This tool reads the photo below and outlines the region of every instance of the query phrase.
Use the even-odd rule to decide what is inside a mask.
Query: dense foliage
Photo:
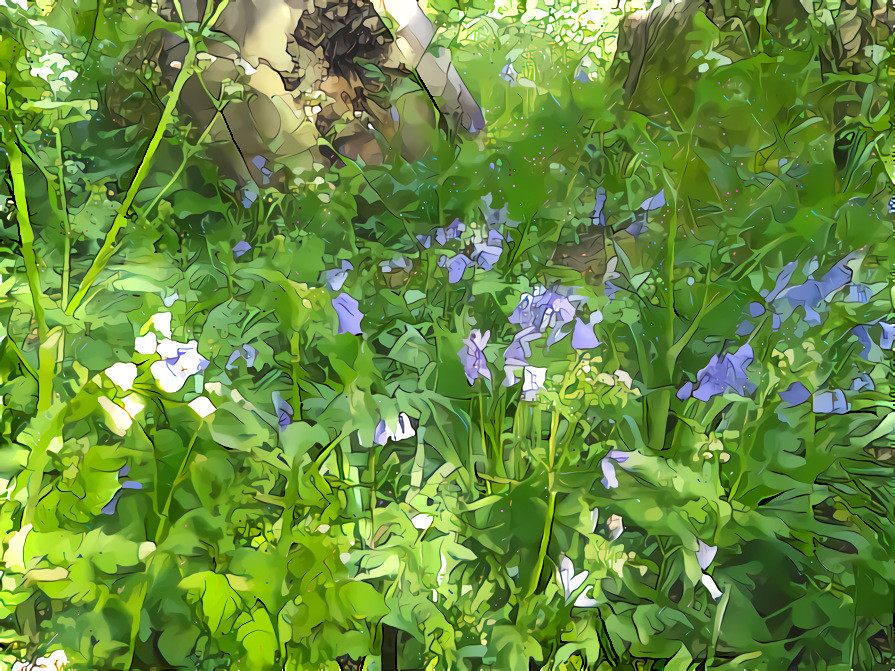
[[[220,6],[210,5],[201,24],[167,22],[135,0],[9,0],[0,7],[4,197],[0,250],[0,531],[3,535],[0,616],[5,663],[65,658],[66,669],[527,669],[530,662],[551,669],[888,669],[893,663],[895,488],[893,478],[891,216],[885,205],[895,177],[890,103],[893,41],[886,31],[859,54],[860,68],[837,70],[829,55],[835,1],[815,2],[812,18],[772,35],[767,0],[716,23],[701,10],[688,14],[626,95],[628,55],[618,45],[628,11],[581,4],[509,6],[436,0],[427,9],[440,29],[432,48],[446,47],[485,112],[488,128],[474,137],[443,120],[426,158],[410,164],[391,151],[381,167],[346,160],[290,176],[287,191],[242,186],[222,176],[177,100],[186,79],[209,62],[199,58]],[[154,28],[186,35],[191,46],[173,83],[126,55]],[[112,79],[152,105],[153,114],[123,128],[103,94]],[[215,105],[243,95],[235,82]]]

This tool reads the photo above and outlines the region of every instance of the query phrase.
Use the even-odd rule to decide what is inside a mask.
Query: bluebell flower
[[[595,202],[595,207],[591,217],[593,225],[605,226],[605,216],[603,212],[607,198],[605,190],[602,186],[597,188]]]
[[[646,199],[641,204],[639,209],[647,211],[651,211],[662,208],[666,205],[664,190],[664,187],[656,195]]]
[[[178,391],[182,388],[189,377],[207,368],[209,361],[198,353],[198,343],[195,339],[187,343],[180,343],[166,338],[158,344],[157,352],[163,359],[150,365],[150,371],[163,391],[170,393]]]
[[[542,334],[535,326],[529,326],[516,334],[504,353],[506,379],[503,386],[509,386],[515,383],[515,370],[529,365],[528,358],[531,354],[531,349],[529,343],[540,338]]]
[[[249,345],[243,345],[241,350],[238,348],[232,352],[225,367],[226,370],[230,370],[234,367],[234,363],[238,358],[243,357],[246,361],[247,367],[253,367],[257,354],[257,350],[253,347]]]
[[[491,381],[491,373],[483,351],[487,344],[490,337],[490,330],[482,334],[480,330],[475,329],[470,332],[469,338],[462,340],[466,347],[458,352],[458,356],[462,359],[466,376],[470,385],[480,376],[481,376]]]
[[[283,399],[279,391],[272,392],[271,398],[277,418],[279,427],[281,431],[285,429],[291,423],[294,416],[294,410],[290,403]]]
[[[359,309],[359,302],[346,293],[342,293],[332,300],[332,304],[338,315],[339,323],[338,334],[351,333],[355,335],[361,335],[362,331],[360,324],[364,316]]]
[[[401,412],[398,417],[397,424],[394,430],[386,424],[385,419],[381,419],[374,432],[374,442],[381,446],[386,444],[389,440],[398,441],[412,437],[416,434],[409,417],[406,413]]]
[[[519,73],[513,67],[512,63],[507,63],[501,71],[499,76],[505,81],[509,83],[511,87],[515,86],[517,78]]]
[[[619,487],[614,466],[613,461],[621,464],[627,461],[630,455],[624,451],[618,450],[610,450],[608,454],[601,461],[601,469],[604,476],[601,482],[606,489],[611,489]]]
[[[262,173],[263,179],[262,184],[266,185],[270,182],[269,178],[272,174],[272,171],[266,167],[267,159],[260,155],[256,155],[252,160],[253,165]]]
[[[740,347],[735,354],[727,353],[720,361],[718,356],[714,355],[707,366],[698,372],[696,389],[692,392],[692,396],[702,401],[708,401],[711,397],[731,391],[742,396],[750,395],[756,390],[756,385],[748,381],[746,369],[752,362],[755,357],[751,346],[747,343]],[[677,397],[683,399],[689,395],[683,395],[683,387]]]
[[[844,392],[839,389],[835,389],[817,393],[813,395],[812,411],[817,414],[845,414],[850,410],[851,406],[847,401]]]
[[[121,497],[126,489],[137,490],[142,489],[142,483],[131,480],[124,480],[129,473],[130,469],[127,465],[119,470],[118,476],[120,487],[113,497],[111,501],[104,506],[101,510],[101,514],[112,515],[116,514],[117,505]]]
[[[588,323],[583,322],[580,318],[576,318],[576,323],[572,337],[572,347],[579,350],[590,349],[599,346],[601,343],[594,333],[594,326],[602,321],[602,313],[598,310],[591,313]]]
[[[893,349],[893,345],[895,345],[895,323],[891,323],[879,322],[882,329],[882,334],[879,345],[883,349]]]
[[[444,228],[440,228],[436,229],[435,236],[436,241],[441,245],[445,245],[448,240],[455,239],[459,239],[462,232],[466,230],[466,226],[457,217],[451,224]]]
[[[865,373],[862,373],[851,382],[850,390],[859,392],[865,389],[871,391],[875,390],[875,386],[870,376]]]
[[[476,262],[483,270],[487,271],[491,270],[502,254],[504,238],[501,234],[496,231],[491,230],[488,233],[487,241],[475,242],[473,246],[472,260]]]
[[[625,229],[627,233],[636,239],[638,239],[641,234],[648,230],[648,225],[645,213],[642,218],[635,218],[634,222]]]
[[[440,258],[438,264],[443,267],[447,268],[449,273],[448,280],[451,284],[459,282],[462,278],[465,271],[470,265],[474,265],[472,261],[464,254],[458,254],[451,257],[444,255]]]
[[[786,390],[777,393],[785,404],[791,407],[799,405],[807,401],[811,395],[810,391],[799,381],[790,384]]]
[[[874,348],[874,344],[870,337],[867,326],[865,325],[858,325],[852,329],[852,333],[857,339],[862,346],[862,350],[859,355],[863,359],[866,361],[872,361],[870,360],[880,361],[881,359],[878,354],[871,359],[870,356]]]
[[[566,605],[574,600],[573,606],[583,608],[591,608],[599,605],[600,602],[586,595],[593,588],[589,587],[576,596],[576,593],[584,583],[589,575],[589,571],[583,571],[576,575],[574,566],[571,560],[564,555],[560,562],[559,571],[560,582],[563,588]]]
[[[236,259],[240,257],[251,249],[251,245],[245,241],[240,241],[233,246],[232,250]]]
[[[325,282],[330,290],[335,291],[339,291],[342,287],[347,279],[349,270],[354,270],[353,264],[346,260],[342,260],[341,267],[324,271]]]
[[[482,209],[485,216],[485,224],[491,228],[499,228],[502,224],[512,228],[518,226],[519,222],[507,219],[508,211],[508,203],[499,209],[494,209],[491,205],[493,201],[493,194],[488,194],[482,197],[484,205]]]

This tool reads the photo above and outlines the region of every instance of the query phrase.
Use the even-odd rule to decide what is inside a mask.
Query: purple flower
[[[271,170],[265,167],[267,163],[267,159],[263,156],[257,155],[252,160],[253,165],[262,173],[263,177],[263,184],[268,184],[270,175],[273,174]]]
[[[409,417],[406,413],[400,412],[398,418],[397,425],[394,431],[387,425],[384,419],[381,419],[374,432],[374,442],[378,445],[385,445],[388,440],[397,441],[412,437],[416,434]]]
[[[514,228],[518,226],[519,222],[507,219],[508,209],[508,203],[498,210],[491,207],[493,200],[492,193],[482,197],[484,204],[483,211],[485,215],[485,223],[491,228],[497,228],[502,225]]]
[[[281,431],[285,429],[291,422],[294,415],[294,410],[290,403],[283,399],[280,392],[276,391],[272,393],[271,397],[277,417],[279,426]]]
[[[234,245],[232,249],[235,259],[240,257],[251,249],[251,245],[245,241],[241,241]]]
[[[501,71],[499,76],[503,79],[510,84],[511,87],[515,86],[516,82],[516,77],[518,76],[518,72],[516,72],[511,63],[507,63]]]
[[[431,245],[431,235],[417,235],[416,238],[425,249],[429,249]]]
[[[535,322],[533,303],[533,296],[529,294],[523,294],[517,307],[507,320],[511,323],[519,325],[525,328],[531,327]]]
[[[642,219],[637,218],[634,222],[625,229],[626,232],[636,239],[648,229],[646,217],[645,212]]]
[[[459,219],[455,219],[448,227],[436,229],[435,236],[436,241],[441,245],[445,245],[448,239],[459,239],[461,233],[467,228]]]
[[[861,375],[854,379],[850,387],[850,391],[860,391],[866,388],[871,391],[875,390],[875,386],[871,378],[866,373],[862,373]]]
[[[664,188],[654,196],[644,200],[639,209],[647,211],[652,211],[665,206],[666,204],[664,193]]]
[[[504,240],[503,236],[496,231],[489,231],[487,242],[480,242],[474,243],[474,250],[472,256],[472,260],[476,262],[483,270],[488,271],[492,269],[494,264],[499,260],[503,250],[502,244]]]
[[[844,414],[848,412],[851,406],[847,401],[844,392],[839,389],[816,393],[813,398],[812,409],[815,414]]]
[[[466,376],[470,385],[480,376],[484,377],[491,381],[491,374],[483,351],[490,337],[490,330],[482,334],[480,330],[475,329],[470,332],[469,338],[462,340],[467,347],[457,353],[462,358]]]
[[[596,192],[595,206],[594,211],[591,217],[592,221],[592,224],[596,225],[605,226],[605,217],[603,211],[607,199],[605,190],[603,187],[599,187]]]
[[[808,389],[800,382],[792,382],[784,392],[778,392],[778,394],[784,403],[791,407],[799,405],[803,403],[809,399],[811,395]]]
[[[132,490],[142,489],[142,483],[131,480],[122,480],[128,475],[130,468],[126,465],[119,470],[117,478],[120,480],[120,489],[116,492],[111,501],[104,506],[101,510],[101,514],[114,515],[116,512],[118,502],[126,489],[134,489]]]
[[[895,345],[895,323],[889,324],[891,323],[879,322],[882,329],[882,335],[880,341],[880,347],[883,349],[893,349],[893,345]]]
[[[338,334],[350,333],[357,335],[362,335],[362,330],[360,324],[364,316],[359,309],[359,302],[346,293],[342,293],[332,300],[332,304],[337,313],[339,320]]]
[[[852,333],[857,339],[862,346],[862,350],[860,354],[861,358],[866,361],[870,361],[869,356],[873,350],[874,344],[870,337],[867,326],[865,325],[858,325],[852,329]],[[879,361],[881,360],[878,354],[871,360]]]
[[[253,203],[257,200],[258,196],[255,192],[248,190],[243,190],[243,194],[242,203],[246,209],[250,208]]]
[[[618,483],[615,468],[613,461],[621,464],[625,462],[629,459],[628,453],[620,450],[610,450],[608,454],[601,461],[601,467],[604,477],[601,481],[606,489],[618,488]]]
[[[467,267],[474,264],[465,254],[459,254],[449,258],[446,256],[442,256],[438,263],[443,267],[447,267],[449,274],[448,281],[452,284],[460,281]]]
[[[249,345],[242,345],[242,351],[236,349],[232,352],[225,367],[227,371],[230,370],[234,367],[234,363],[238,358],[243,357],[245,358],[247,367],[252,367],[257,355],[257,350],[253,347]]]
[[[542,334],[537,328],[531,326],[518,332],[511,343],[504,352],[505,368],[506,378],[504,382],[504,386],[509,386],[516,383],[515,372],[518,368],[528,366],[528,358],[531,354],[529,342],[539,339]]]
[[[727,353],[720,362],[717,355],[713,356],[709,364],[697,374],[697,387],[693,393],[694,397],[702,401],[707,401],[712,397],[730,391],[743,396],[752,394],[757,387],[747,379],[746,369],[754,359],[753,350],[749,344],[744,344],[733,354]]]
[[[686,381],[682,386],[675,394],[677,398],[681,401],[685,401],[688,399],[692,398],[693,394],[694,385],[692,381]]]
[[[328,288],[334,291],[339,291],[342,287],[347,279],[348,275],[348,270],[354,270],[353,264],[347,260],[343,260],[340,268],[338,268],[327,270],[323,273]]]
[[[602,312],[596,311],[591,314],[587,323],[583,322],[580,318],[576,318],[576,323],[572,337],[572,347],[579,350],[590,349],[599,346],[602,342],[594,335],[594,326],[602,321]]]
[[[854,302],[864,304],[870,301],[871,291],[867,285],[858,284],[854,284],[849,287],[849,294],[847,302]]]

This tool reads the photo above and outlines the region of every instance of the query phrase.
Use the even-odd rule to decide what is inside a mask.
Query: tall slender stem
[[[47,344],[48,331],[42,303],[43,295],[40,286],[38,260],[34,249],[35,235],[29,213],[27,195],[24,178],[23,157],[17,132],[15,137],[5,143],[9,160],[18,228],[28,285],[32,300],[34,318],[37,323],[38,338],[40,343],[38,373],[38,393],[37,412],[44,412],[49,408],[52,400],[54,361],[48,361],[43,350]],[[4,87],[4,102],[6,92]]]
[[[118,234],[127,223],[129,211],[152,165],[155,154],[169,123],[173,120],[174,112],[184,86],[191,75],[196,57],[196,47],[193,39],[188,37],[189,49],[155,130],[147,146],[136,173],[117,212],[112,224],[99,251],[81,282],[77,291],[65,309],[66,314],[71,315],[77,310],[103,270],[111,259]]]

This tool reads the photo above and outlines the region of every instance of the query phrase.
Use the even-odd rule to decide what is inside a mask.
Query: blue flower
[[[748,380],[746,370],[755,357],[751,346],[747,343],[742,346],[733,354],[727,353],[720,361],[717,355],[713,356],[708,365],[698,372],[696,389],[691,383],[686,383],[678,393],[678,398],[682,400],[689,397],[691,391],[694,398],[703,401],[708,401],[711,397],[731,391],[742,396],[749,395],[755,391],[756,385]]]
[[[271,397],[277,417],[280,430],[284,430],[292,421],[294,414],[294,410],[290,403],[283,399],[280,392],[276,391],[272,393]]]
[[[455,239],[459,239],[462,232],[466,230],[466,226],[457,218],[446,228],[440,228],[436,229],[435,236],[436,241],[441,245],[445,245],[448,240]]]
[[[467,267],[473,264],[472,260],[468,258],[465,254],[459,254],[449,258],[445,255],[439,259],[439,265],[448,269],[449,273],[448,281],[452,284],[460,281]]]
[[[602,321],[602,312],[596,311],[591,314],[587,323],[583,322],[580,318],[576,318],[576,323],[572,337],[572,347],[579,350],[590,349],[599,346],[601,343],[594,333],[594,326]]]
[[[607,198],[605,190],[603,187],[599,187],[596,192],[595,206],[594,211],[591,217],[593,225],[605,226],[605,217],[603,211]]]
[[[812,409],[815,414],[845,414],[850,410],[851,406],[847,401],[844,392],[839,389],[816,393],[813,398]]]
[[[800,382],[792,382],[784,392],[777,392],[782,401],[791,407],[802,404],[810,398],[811,394],[807,388]]]
[[[342,287],[347,279],[348,275],[348,270],[354,270],[353,264],[347,260],[343,260],[340,268],[338,268],[327,270],[323,273],[328,288],[334,291],[339,291]]]
[[[251,246],[248,242],[244,241],[240,241],[233,246],[232,250],[235,258],[238,258],[250,250]]]
[[[101,514],[114,515],[116,512],[118,502],[126,489],[142,489],[142,483],[131,480],[122,480],[128,476],[130,468],[126,465],[118,471],[118,478],[120,482],[120,489],[116,492],[111,501],[104,506],[101,510]]]
[[[641,204],[639,209],[647,211],[651,211],[662,208],[666,205],[664,188],[654,196],[646,199]]]
[[[480,330],[475,329],[470,332],[469,338],[462,340],[466,347],[457,353],[462,358],[466,376],[470,385],[480,376],[484,377],[491,381],[491,374],[483,351],[487,344],[490,337],[490,330],[482,334]]]
[[[337,313],[339,320],[338,334],[350,333],[357,335],[362,335],[362,330],[360,324],[364,316],[359,309],[359,302],[346,293],[342,293],[332,300],[332,304]]]

